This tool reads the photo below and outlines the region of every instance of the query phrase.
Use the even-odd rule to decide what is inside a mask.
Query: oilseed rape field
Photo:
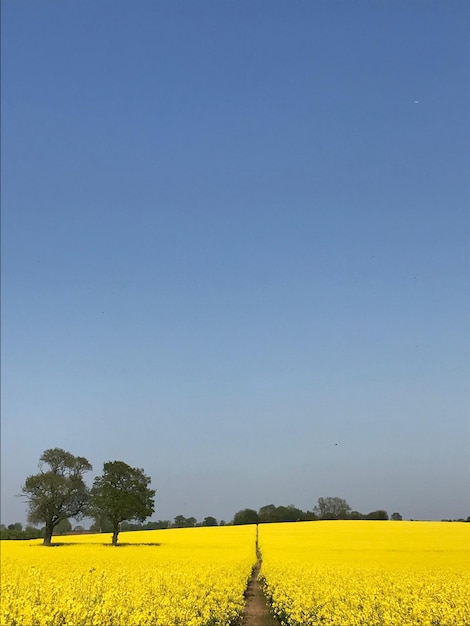
[[[1,626],[220,626],[235,623],[244,608],[244,591],[256,560],[256,526],[232,526],[226,527],[174,529],[150,531],[122,532],[119,536],[120,545],[112,547],[108,534],[54,537],[55,546],[48,548],[41,545],[41,541],[1,541]]]
[[[470,523],[352,521],[321,521],[303,523],[262,525],[259,529],[259,543],[263,558],[261,578],[276,615],[284,626],[442,626],[470,626]]]
[[[245,603],[244,592],[256,560],[257,539],[262,558],[260,580],[281,626],[470,626],[470,524],[426,522],[321,521],[258,525],[121,532],[117,548],[110,545],[110,534],[55,537],[53,548],[42,547],[41,540],[1,542],[1,626],[238,626]]]

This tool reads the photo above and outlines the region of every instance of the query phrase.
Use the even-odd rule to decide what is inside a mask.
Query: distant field
[[[470,524],[425,522],[324,521],[290,524],[260,525],[259,538],[263,559],[262,576],[276,613],[284,624],[291,626],[312,626],[318,624],[332,626],[414,626],[462,626],[470,624]]]
[[[244,604],[244,591],[255,560],[256,526],[227,526],[222,527],[129,532],[120,533],[121,547],[111,547],[109,535],[86,535],[53,538],[58,547],[44,548],[38,540],[1,542],[1,626],[226,626],[238,623]],[[470,523],[335,521],[259,525],[259,543],[263,558],[261,574],[275,611],[284,626],[463,626],[470,625]]]

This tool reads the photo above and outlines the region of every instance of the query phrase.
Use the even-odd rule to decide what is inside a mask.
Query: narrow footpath
[[[258,580],[258,575],[260,571],[262,563],[262,558],[258,548],[258,540],[257,543],[257,553],[258,561],[254,568],[245,593],[245,607],[242,616],[241,626],[280,626],[279,620],[272,614],[270,605],[264,593],[261,585]]]

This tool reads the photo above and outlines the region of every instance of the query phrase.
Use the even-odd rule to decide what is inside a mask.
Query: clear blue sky
[[[181,514],[230,520],[237,509],[275,503],[311,509],[320,496],[339,496],[364,513],[381,507],[406,517],[435,519],[470,515],[469,411],[470,4],[465,1],[142,1],[2,1],[2,522],[25,521],[26,504],[16,496],[27,474],[35,473],[42,450],[56,446],[87,457],[94,467],[88,481],[101,472],[104,461],[119,459],[145,469],[157,491],[155,520]]]

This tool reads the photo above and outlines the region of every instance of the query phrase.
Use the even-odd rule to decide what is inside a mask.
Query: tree
[[[112,527],[110,523],[103,519],[98,517],[95,517],[93,522],[90,526],[90,531],[92,531],[96,533],[107,533],[112,532]]]
[[[35,528],[34,526],[28,525],[27,525],[24,531],[25,537],[25,539],[35,539],[39,538],[44,537],[44,534],[42,529]]]
[[[233,524],[237,525],[259,523],[259,518],[258,514],[255,510],[251,509],[244,509],[237,512],[234,517]]]
[[[70,517],[79,518],[84,512],[88,501],[89,491],[84,482],[83,475],[86,471],[90,471],[92,467],[86,458],[74,455],[60,448],[55,448],[44,451],[40,459],[38,474],[28,476],[22,489],[22,495],[27,499],[29,508],[28,521],[35,523],[45,523],[44,545],[50,546],[54,529],[61,521]]]
[[[154,522],[150,521],[146,523],[146,524],[142,526],[142,530],[147,530],[166,529],[170,527],[171,523],[169,520],[159,520]]]
[[[278,521],[277,512],[277,507],[273,504],[270,504],[263,506],[259,509],[258,514],[259,518],[259,522],[264,523],[270,523]]]
[[[352,510],[348,515],[348,519],[351,520],[362,520],[364,519],[364,515],[358,511]]]
[[[91,524],[90,529],[91,530],[98,533],[110,533],[113,529],[112,525],[107,518],[106,518],[100,513],[96,511],[91,512],[89,506],[89,515],[94,518],[94,522]]]
[[[208,517],[205,517],[202,523],[202,526],[217,526],[218,524],[217,520],[215,517],[211,516],[206,516]]]
[[[88,514],[96,520],[101,520],[110,523],[113,532],[112,545],[116,546],[120,529],[120,522],[134,520],[142,522],[154,512],[154,498],[156,491],[148,487],[152,479],[145,475],[143,469],[134,468],[121,461],[105,462],[102,475],[95,478],[90,495],[90,502],[88,510]]]
[[[82,533],[86,532],[86,529],[81,525],[77,525],[73,528],[73,532],[78,533]]]
[[[21,523],[17,521],[17,523],[8,524],[7,528],[4,524],[1,525],[0,530],[0,538],[3,540],[9,540],[24,539],[26,534]]]
[[[349,512],[351,508],[345,499],[336,497],[318,498],[318,503],[314,510],[318,515],[320,519],[327,520],[347,519]]]
[[[174,519],[174,523],[173,525],[178,528],[183,528],[192,527],[196,526],[197,522],[196,518],[191,516],[191,517],[186,518],[185,516],[181,515],[177,515]]]
[[[36,539],[44,536],[43,531],[28,525],[24,530],[21,523],[15,523],[13,524],[9,524],[7,528],[4,524],[0,524],[0,540],[15,540]]]
[[[378,511],[373,511],[369,513],[365,516],[365,519],[370,520],[387,520],[389,519],[388,514],[385,510],[376,510]]]
[[[403,519],[401,514],[397,512],[393,512],[391,516],[391,520],[397,521],[401,521]]]
[[[57,535],[61,535],[72,531],[72,525],[68,518],[61,520],[56,526],[54,530],[54,534]]]
[[[294,522],[300,520],[303,513],[300,509],[297,508],[293,505],[281,506],[277,507],[276,512],[277,520],[280,522]]]

